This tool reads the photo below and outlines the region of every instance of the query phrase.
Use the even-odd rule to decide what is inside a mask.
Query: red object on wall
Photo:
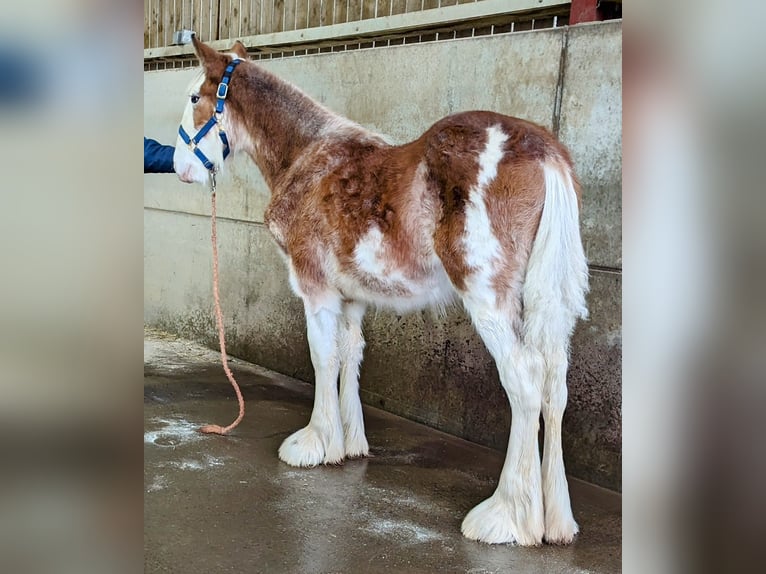
[[[598,0],[572,0],[571,5],[569,23],[571,25],[587,22],[600,21],[604,19],[598,8]]]

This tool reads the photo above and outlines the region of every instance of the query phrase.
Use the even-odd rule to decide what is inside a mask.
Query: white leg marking
[[[367,456],[370,452],[365,434],[362,407],[359,394],[359,367],[363,357],[364,341],[361,325],[365,310],[364,305],[359,303],[346,303],[344,309],[339,348],[340,352],[341,371],[340,378],[340,409],[345,441],[345,455],[349,458]]]
[[[540,462],[537,437],[541,404],[542,369],[541,358],[534,350],[526,347],[518,341],[512,327],[512,318],[501,310],[477,307],[467,299],[466,306],[488,349],[495,359],[502,384],[509,399],[512,415],[509,443],[505,461],[495,493],[470,511],[462,523],[462,532],[466,537],[488,543],[509,543],[529,546],[541,544],[544,532],[544,516]]]
[[[333,302],[336,304],[314,308],[309,303],[305,303],[308,340],[315,372],[315,400],[312,415],[308,426],[289,436],[282,444],[279,450],[279,458],[292,466],[314,466],[322,463],[329,464],[340,463],[344,457],[343,429],[340,416],[337,384],[339,371],[338,340],[339,302]]]
[[[550,543],[565,544],[572,542],[579,529],[572,513],[561,444],[561,424],[567,400],[566,378],[567,364],[566,354],[560,350],[549,349],[547,355],[542,413],[545,423],[545,435],[542,468],[543,489],[545,510],[545,540]]]

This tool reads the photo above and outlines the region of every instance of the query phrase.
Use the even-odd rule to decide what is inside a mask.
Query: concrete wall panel
[[[569,34],[564,70],[559,138],[569,147],[583,187],[583,202],[582,225],[586,253],[591,264],[613,268],[622,268],[621,245],[622,111],[622,34],[621,21],[571,27]]]

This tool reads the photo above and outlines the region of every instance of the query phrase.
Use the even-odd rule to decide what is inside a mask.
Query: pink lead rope
[[[218,262],[217,236],[216,221],[216,205],[215,180],[213,175],[211,183],[212,191],[212,207],[211,211],[212,233],[213,259],[213,288],[215,307],[216,320],[218,331],[221,356],[223,367],[227,377],[234,389],[238,400],[239,408],[239,414],[235,421],[226,427],[222,427],[218,425],[206,425],[200,428],[198,432],[209,434],[213,434],[226,435],[240,423],[244,416],[245,411],[244,404],[244,400],[240,389],[228,365],[225,344],[223,318],[221,309],[218,285],[219,281]]]

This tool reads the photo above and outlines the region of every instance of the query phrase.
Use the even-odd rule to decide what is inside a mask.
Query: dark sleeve
[[[174,173],[173,157],[175,149],[174,146],[163,145],[154,140],[144,137],[144,173]]]

